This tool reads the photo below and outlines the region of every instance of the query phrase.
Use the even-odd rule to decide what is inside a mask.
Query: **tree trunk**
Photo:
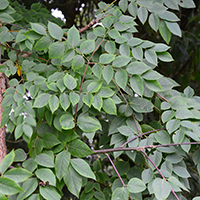
[[[5,134],[5,126],[1,128],[0,129],[0,164],[2,160],[5,156],[7,151],[6,150]],[[3,107],[2,109],[1,105],[3,99],[3,95],[6,89],[6,83],[4,75],[1,72],[0,75],[0,123],[2,119]]]

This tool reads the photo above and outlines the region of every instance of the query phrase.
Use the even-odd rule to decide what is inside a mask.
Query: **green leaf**
[[[12,163],[14,160],[15,154],[13,149],[11,152],[4,157],[0,164],[0,170],[1,174],[4,174],[5,172]]]
[[[136,2],[130,2],[130,4],[128,6],[128,10],[130,14],[134,17],[138,16],[137,15],[137,8],[138,10]]]
[[[23,183],[22,187],[23,191],[24,192],[22,192],[17,196],[17,200],[21,200],[26,198],[27,197],[35,191],[38,185],[38,182],[36,178],[31,178],[29,179]]]
[[[87,54],[92,53],[95,49],[95,41],[93,40],[88,40],[84,41],[82,44],[81,42],[80,49],[83,54]]]
[[[167,122],[168,121],[174,117],[175,116],[175,112],[172,110],[167,110],[169,111],[165,111],[162,115],[161,118],[163,123]]]
[[[125,12],[126,12],[128,5],[128,1],[126,0],[120,0],[119,2],[119,6],[122,11]]]
[[[26,170],[22,168],[14,168],[16,169],[11,169],[4,174],[4,177],[6,177],[18,183],[23,182],[27,179],[31,177],[33,174]]]
[[[154,64],[152,65],[157,65],[157,56],[154,50],[152,49],[149,49],[145,50],[145,57],[149,63]]]
[[[76,55],[73,59],[72,64],[72,68],[75,70],[77,70],[81,68],[82,67],[84,67],[82,66],[86,63],[85,62],[84,58],[80,55]]]
[[[16,140],[22,136],[23,132],[23,124],[20,124],[16,126],[15,131],[14,133],[15,137]]]
[[[27,156],[24,150],[20,148],[19,148],[15,150],[15,155],[14,162],[20,162],[26,160]]]
[[[51,38],[47,36],[43,36],[42,38],[37,41],[34,47],[35,50],[37,50],[41,51],[46,49],[50,47],[49,46],[53,43],[52,42]]]
[[[117,56],[113,61],[112,65],[116,67],[120,67],[119,68],[124,66],[128,64],[130,62],[131,58],[132,57],[124,56]]]
[[[103,77],[105,81],[109,84],[111,80],[113,77],[114,72],[112,67],[110,65],[106,65],[105,67],[104,65],[103,72]]]
[[[74,47],[77,46],[78,42],[79,44],[80,38],[79,31],[77,30],[75,26],[72,26],[69,30],[67,34],[68,42],[70,45]]]
[[[95,93],[98,92],[102,85],[102,81],[96,81],[92,82],[88,85],[87,90],[87,91],[91,93]]]
[[[147,80],[156,80],[162,78],[160,77],[164,77],[156,71],[154,70],[148,70],[148,71],[143,74],[142,73],[142,78],[146,79]]]
[[[101,54],[99,58],[99,62],[102,64],[108,64],[112,62],[114,60],[115,56],[116,55],[110,54]]]
[[[120,33],[115,29],[111,29],[108,33],[108,34],[111,38],[115,39],[120,36]]]
[[[110,54],[114,54],[116,49],[116,46],[114,42],[113,41],[110,41],[106,42],[105,46],[105,50]]]
[[[169,133],[170,134],[179,128],[180,124],[180,120],[176,119],[171,119],[173,120],[168,121],[166,125],[166,128]]]
[[[93,151],[82,141],[78,139],[74,140],[68,143],[67,145],[69,152],[73,155],[71,156],[78,157],[85,157],[89,155],[93,154]]]
[[[132,136],[133,134],[133,130],[128,126],[122,126],[116,129],[123,135],[128,136]]]
[[[111,97],[116,93],[109,87],[102,87],[99,92],[98,95],[99,95],[103,98],[107,98]]]
[[[29,138],[31,138],[32,134],[33,134],[33,130],[32,126],[30,126],[27,124],[23,124],[23,127],[22,128],[25,135]]]
[[[81,130],[87,133],[89,133],[97,131],[99,129],[101,129],[101,124],[99,123],[100,122],[88,116],[84,116],[82,117],[78,117],[77,125],[78,125]]]
[[[130,85],[132,89],[133,89],[135,93],[141,96],[143,96],[144,90],[143,79],[140,77],[142,76],[134,75],[130,78],[129,82],[130,80]]]
[[[161,86],[157,80],[144,80],[144,82],[147,88],[153,91],[158,92],[163,90]]]
[[[55,135],[51,133],[46,133],[42,136],[43,144],[44,148],[51,148],[55,146],[56,145],[60,144],[61,142],[57,139],[56,135]]]
[[[63,36],[63,30],[60,28],[61,27],[56,24],[52,22],[48,21],[48,29],[49,33],[53,38],[61,41]]]
[[[61,199],[61,197],[57,190],[53,187],[51,187],[47,185],[44,187],[40,186],[39,191],[41,195],[44,199],[48,199],[55,200]]]
[[[87,93],[87,94],[83,96],[82,101],[83,99],[83,103],[85,103],[88,107],[92,107],[91,106],[93,102],[93,98],[94,99],[92,94],[91,93]]]
[[[6,195],[13,195],[18,193],[22,191],[23,191],[17,183],[10,179],[5,177],[0,177],[0,192]]]
[[[46,30],[43,25],[42,25],[38,23],[29,23],[31,24],[31,28],[37,33],[41,35],[46,35]]]
[[[49,106],[52,113],[53,113],[58,109],[59,105],[59,100],[57,96],[56,95],[52,95],[49,99],[48,103],[49,101]]]
[[[57,41],[58,42],[55,42],[49,46],[49,58],[52,59],[60,58],[64,53],[65,49],[65,45],[61,42]]]
[[[119,48],[119,51],[121,55],[129,57],[130,55],[130,49],[128,44],[126,43],[122,44],[121,44]]]
[[[32,30],[27,31],[25,34],[24,32],[24,36],[30,40],[36,40],[41,38],[43,36],[39,34]]]
[[[95,106],[93,107],[100,111],[103,105],[103,100],[101,96],[99,95],[94,95],[96,96],[92,96],[94,97],[92,105]]]
[[[74,106],[79,102],[80,98],[80,97],[77,93],[73,92],[70,92],[69,97],[70,100],[73,106]]]
[[[47,93],[44,93],[40,94],[36,97],[33,107],[40,108],[41,108],[48,104],[49,99],[51,95]]]
[[[75,159],[71,159],[71,164],[74,169],[81,175],[85,177],[90,178],[96,180],[96,178],[88,163],[82,159],[78,158],[73,158]]]
[[[135,46],[137,47],[133,47],[132,50],[133,57],[138,60],[142,61],[143,57],[143,51],[141,47],[139,46]]]
[[[185,167],[180,166],[176,165],[173,167],[173,172],[180,177],[185,178],[191,177],[191,176]]]
[[[195,8],[195,4],[193,0],[184,0],[180,2],[179,1],[179,5],[184,8]]]
[[[71,156],[69,152],[67,151],[63,151],[61,152],[56,156],[55,163],[55,170],[57,178],[60,180],[67,174],[68,168],[70,162],[70,158]]]
[[[172,33],[175,35],[180,36],[178,37],[182,37],[182,33],[180,28],[178,24],[179,23],[165,21],[166,24],[168,28],[171,32]]]
[[[159,31],[163,39],[164,39],[168,44],[171,38],[171,33],[167,27],[165,21],[161,20],[160,23],[159,27]]]
[[[100,26],[97,27],[96,26],[93,30],[93,33],[97,36],[103,37],[105,33],[105,28],[104,28]]]
[[[158,14],[161,19],[166,20],[172,22],[180,21],[180,20],[174,13],[169,11],[164,11],[166,12],[160,13]]]
[[[184,95],[185,93],[186,97],[190,98],[194,96],[194,90],[189,86],[187,86],[184,90]]]
[[[77,84],[76,80],[70,75],[68,73],[64,76],[63,81],[66,87],[70,90],[72,90],[76,88]]]
[[[79,198],[79,193],[81,189],[82,183],[82,178],[79,174],[79,173],[76,172],[71,165],[70,165],[68,169],[68,171],[65,177],[64,176],[64,181],[69,191],[78,198]]]
[[[171,140],[169,134],[164,130],[160,131],[155,134],[155,139],[161,144],[167,144],[171,143]]]
[[[48,181],[50,185],[56,186],[56,178],[54,174],[50,169],[42,168],[41,169],[37,169],[35,172],[36,177],[41,180],[41,181],[46,182]]]
[[[177,0],[173,1],[175,0],[164,0],[165,5],[169,8],[171,8],[169,9],[179,10],[178,3],[178,1]]]
[[[35,157],[35,161],[40,165],[46,167],[53,168],[54,166],[54,162],[52,158],[48,155],[44,153],[42,153],[40,154]]]
[[[135,74],[140,75],[145,72],[149,70],[150,69],[152,69],[144,63],[139,61],[133,61],[135,62],[131,62],[127,67],[127,72],[131,74]]]
[[[114,102],[111,98],[106,98],[108,99],[104,99],[103,102],[103,108],[106,113],[113,115],[117,115],[117,110],[116,106]]]
[[[3,10],[7,8],[9,4],[10,3],[6,0],[1,0],[0,5],[0,10]]]
[[[138,17],[142,24],[144,24],[146,21],[148,16],[148,12],[146,8],[142,6],[140,6],[138,10]]]
[[[162,53],[157,53],[157,55],[160,60],[165,62],[169,62],[174,61],[174,60],[171,55],[170,53],[166,52],[160,52]]]
[[[101,65],[98,63],[96,64],[92,67],[92,71],[96,77],[98,77],[100,80],[102,73],[102,65]]]
[[[60,123],[63,129],[66,130],[72,129],[75,125],[73,116],[69,113],[63,115],[62,116],[59,121],[60,121]]]
[[[134,38],[136,37],[132,38],[128,41],[128,45],[134,47],[139,45],[143,43],[143,40],[139,38]]]
[[[118,86],[122,88],[122,89],[126,89],[125,88],[127,84],[128,76],[125,70],[120,70],[119,68],[115,74],[115,80]]]
[[[138,193],[144,191],[146,188],[146,186],[142,180],[137,178],[132,178],[128,183],[127,188],[129,192],[134,193]]]
[[[119,187],[115,189],[112,195],[112,196],[111,200],[128,200],[129,198],[129,194],[127,188],[123,187]]]
[[[151,13],[149,17],[149,24],[153,30],[157,32],[157,31],[159,27],[160,21],[158,15],[155,13]]]
[[[110,16],[106,16],[102,21],[103,26],[107,28],[108,29],[109,29],[113,22],[113,20]]]
[[[6,13],[0,13],[0,20],[4,22],[11,23],[15,22],[15,19],[13,17]]]
[[[153,111],[153,107],[154,107],[152,103],[148,100],[143,98],[137,97],[136,97],[132,99],[130,103],[130,105],[136,112],[140,113],[144,113],[151,112]]]
[[[62,93],[62,95],[61,93],[59,98],[60,104],[64,111],[65,111],[69,108],[70,104],[69,98],[67,94],[66,93]]]
[[[72,49],[68,49],[64,54],[62,57],[62,61],[61,62],[63,63],[71,61],[74,57],[75,55],[75,51]]]
[[[171,191],[171,187],[169,183],[165,180],[160,178],[156,178],[153,182],[153,186],[152,184],[153,190],[157,199],[167,199],[167,198],[169,195]]]

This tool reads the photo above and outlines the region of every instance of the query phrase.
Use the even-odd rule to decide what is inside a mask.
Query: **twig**
[[[158,96],[162,99],[167,102],[169,102],[167,99],[157,93],[156,92],[157,96]]]
[[[113,78],[112,80],[113,82],[122,96],[127,105],[129,104],[123,93],[121,91],[117,84],[114,80]]]
[[[102,43],[103,43],[103,39],[97,46],[90,57],[87,63],[83,76],[80,86],[79,92],[79,96],[80,96],[83,83],[87,70],[89,65],[90,61],[92,58],[94,54]],[[78,102],[76,105],[75,115],[74,120],[74,121],[76,125],[76,121],[78,109]],[[75,125],[74,128],[75,130]]]
[[[171,146],[186,145],[200,144],[200,142],[187,142],[185,143],[174,143],[168,144],[154,145],[150,145],[138,147],[122,148],[120,147],[108,149],[95,150],[94,149],[93,154],[104,153],[114,152],[121,151],[135,151],[133,150],[139,151],[145,149],[150,148],[154,149],[152,148],[164,147]]]
[[[84,27],[79,30],[79,33],[81,33],[85,31],[94,25],[95,24],[100,22],[98,21],[100,21],[107,16],[103,16],[102,18],[91,21],[88,25]]]
[[[156,132],[162,130],[164,130],[164,128],[162,129],[157,129],[146,132],[142,134],[138,135],[131,139],[126,142],[119,147],[123,147],[127,144],[140,137],[145,135],[149,133]]]
[[[21,29],[23,29],[27,31],[29,30],[25,28],[18,25],[6,22],[3,22],[3,23],[11,25],[17,27]]]
[[[108,158],[115,171],[119,178],[124,187],[126,188],[126,186],[118,171],[110,157],[106,152],[106,155]],[[130,193],[129,195],[130,199],[133,200],[131,196],[130,197]]]
[[[140,150],[140,151],[152,164],[156,169],[161,176],[165,181],[167,181],[163,174],[161,172],[155,164],[150,158],[144,151]],[[172,188],[171,189],[172,193],[173,193],[177,200],[179,200],[178,196],[176,194]]]

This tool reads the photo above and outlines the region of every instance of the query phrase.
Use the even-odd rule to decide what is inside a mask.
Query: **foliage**
[[[171,199],[186,199],[185,193],[190,191],[189,177],[194,173],[197,177],[200,172],[199,146],[200,142],[199,126],[200,114],[199,110],[200,104],[199,97],[194,95],[194,90],[188,86],[181,92],[172,89],[178,85],[175,81],[162,75],[155,69],[159,62],[169,62],[173,61],[168,44],[171,38],[171,33],[181,37],[182,33],[178,24],[179,18],[170,10],[177,10],[181,7],[192,8],[196,5],[191,1],[186,0],[180,1],[120,0],[117,6],[100,3],[97,13],[97,19],[85,28],[79,30],[74,26],[68,29],[62,29],[62,23],[51,16],[38,4],[32,4],[30,12],[16,2],[10,3],[6,0],[2,0],[0,8],[0,19],[3,23],[0,29],[1,53],[9,58],[0,66],[0,70],[10,79],[9,83],[10,87],[6,90],[2,104],[4,108],[1,126],[6,125],[9,132],[13,134],[16,140],[23,138],[27,145],[28,151],[20,148],[11,151],[3,160],[0,165],[0,199],[62,199],[65,185],[73,198],[88,199]],[[155,43],[138,37],[136,18],[143,24],[147,22],[152,30],[158,31],[167,44],[161,43]],[[192,159],[191,166],[186,165],[186,158]],[[193,171],[189,172],[189,166]],[[91,27],[98,22],[97,26]],[[196,196],[200,195],[197,190]]]

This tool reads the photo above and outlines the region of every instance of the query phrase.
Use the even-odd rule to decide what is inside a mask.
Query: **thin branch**
[[[121,91],[117,84],[114,80],[113,78],[112,80],[113,82],[122,96],[127,105],[129,104],[123,93]]]
[[[150,158],[144,151],[140,150],[140,151],[152,164],[156,169],[161,176],[165,181],[167,181],[163,174],[161,172],[155,164]],[[178,196],[176,194],[172,188],[171,189],[172,193],[173,193],[177,200],[179,200]]]
[[[79,33],[81,33],[85,31],[91,27],[95,24],[100,22],[102,19],[106,17],[107,16],[103,16],[102,18],[91,21],[88,25],[84,27],[79,30]]]
[[[90,57],[87,63],[83,76],[80,86],[79,92],[79,96],[80,96],[83,83],[87,70],[89,65],[90,61],[92,58],[94,54],[103,42],[105,40],[102,40],[97,46]],[[74,120],[74,121],[76,125],[76,121],[78,109],[78,102],[76,105],[75,115]],[[75,125],[74,128],[75,130]]]
[[[133,114],[133,118],[138,131],[139,134],[141,132],[139,128],[136,120],[134,115]]]
[[[2,46],[10,49],[13,50],[17,51],[19,53],[28,54],[30,57],[30,54],[33,52],[28,52],[30,53],[16,49],[2,44],[0,44],[0,46]]]
[[[6,22],[3,22],[3,23],[11,25],[17,27],[21,29],[23,29],[27,31],[29,30],[25,28],[18,25]]]
[[[162,99],[167,102],[169,102],[167,99],[157,93],[156,92],[157,96],[158,96]]]
[[[113,162],[109,155],[107,153],[105,154],[108,158],[116,173],[124,187],[126,188],[126,186],[118,171]],[[131,196],[130,197],[130,193],[129,195],[130,199],[133,200]]]
[[[200,142],[187,142],[183,143],[174,143],[168,144],[154,145],[150,145],[138,147],[122,148],[120,147],[108,149],[94,150],[93,152],[94,154],[103,153],[115,152],[120,151],[132,151],[137,150],[135,151],[140,151],[144,149],[150,148],[154,149],[153,148],[163,147],[172,146],[187,145],[200,144]]]
[[[164,128],[162,129],[155,129],[144,133],[136,136],[133,138],[129,140],[120,146],[121,147],[123,147],[127,144],[140,137],[150,133],[155,132],[162,130],[164,130]]]

